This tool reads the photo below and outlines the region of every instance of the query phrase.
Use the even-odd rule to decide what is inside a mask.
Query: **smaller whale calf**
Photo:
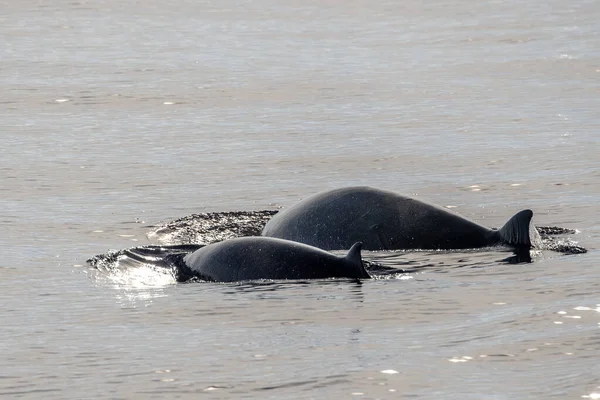
[[[361,256],[361,243],[354,243],[346,255],[339,257],[328,252],[315,247],[287,240],[267,237],[240,237],[208,245],[197,250],[183,258],[186,267],[190,269],[191,275],[206,281],[227,282],[254,280],[320,279],[337,277],[344,278],[371,278],[364,267]]]

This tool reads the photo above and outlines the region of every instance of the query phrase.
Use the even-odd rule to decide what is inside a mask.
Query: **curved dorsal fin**
[[[531,223],[533,212],[528,209],[519,212],[512,217],[499,231],[502,241],[508,244],[520,247],[534,247],[538,244],[539,236],[536,229]]]
[[[361,255],[361,250],[363,245],[362,242],[355,242],[351,247],[347,254],[344,258],[358,269],[360,278],[370,278],[370,276],[366,270],[365,270]]]

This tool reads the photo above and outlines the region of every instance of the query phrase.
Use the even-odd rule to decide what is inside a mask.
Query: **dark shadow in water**
[[[520,251],[516,251],[513,255],[508,257],[503,260],[502,261],[509,264],[516,264],[529,263],[533,262],[531,255],[531,252],[528,250],[522,250]]]
[[[314,281],[308,280],[271,281],[267,280],[259,280],[255,281],[232,282],[222,283],[223,286],[228,288],[222,292],[225,293],[229,292],[234,293],[248,291],[255,292],[259,291],[268,292],[274,292],[284,286],[296,285],[297,286],[306,286],[314,283]],[[356,288],[360,289],[362,286],[362,281],[359,279],[337,278],[328,279],[318,280],[320,284],[325,286],[330,285],[339,285],[341,282],[346,283]]]
[[[288,290],[301,289],[295,293],[310,293],[312,299],[318,299],[341,296],[352,301],[356,304],[364,303],[363,282],[357,279],[337,278],[332,279],[312,280],[291,280],[269,281],[265,280],[222,283],[211,283],[220,287],[220,293],[234,295],[251,295],[253,299],[279,300],[284,301],[288,299],[290,294]],[[303,290],[310,285],[314,290]]]

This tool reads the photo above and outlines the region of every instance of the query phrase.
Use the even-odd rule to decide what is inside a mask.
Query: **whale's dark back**
[[[468,220],[443,208],[391,192],[367,187],[351,187],[320,193],[301,201],[295,205],[278,213],[268,222],[261,235],[297,241],[328,250],[349,248],[354,242],[361,241],[366,250],[414,249],[458,249],[482,247],[498,243],[500,239],[497,232]]]

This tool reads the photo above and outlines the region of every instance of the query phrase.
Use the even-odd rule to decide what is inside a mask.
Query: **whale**
[[[337,250],[348,249],[354,242],[362,242],[365,250],[382,250],[423,249],[442,250],[478,248],[499,245],[506,245],[517,251],[530,249],[540,242],[539,235],[531,222],[534,213],[528,209],[517,212],[501,229],[491,229],[471,221],[444,208],[389,191],[364,186],[341,188],[316,194],[280,211],[269,220],[261,232],[262,236],[291,240],[328,250]]]
[[[336,278],[346,278],[369,279],[370,277],[364,267],[361,255],[362,244],[358,242],[353,244],[345,256],[337,256],[321,249],[304,244],[282,239],[258,236],[235,238],[204,246],[185,256],[182,260],[188,270],[187,274],[206,281],[223,282],[232,282],[254,280],[298,280]]]

